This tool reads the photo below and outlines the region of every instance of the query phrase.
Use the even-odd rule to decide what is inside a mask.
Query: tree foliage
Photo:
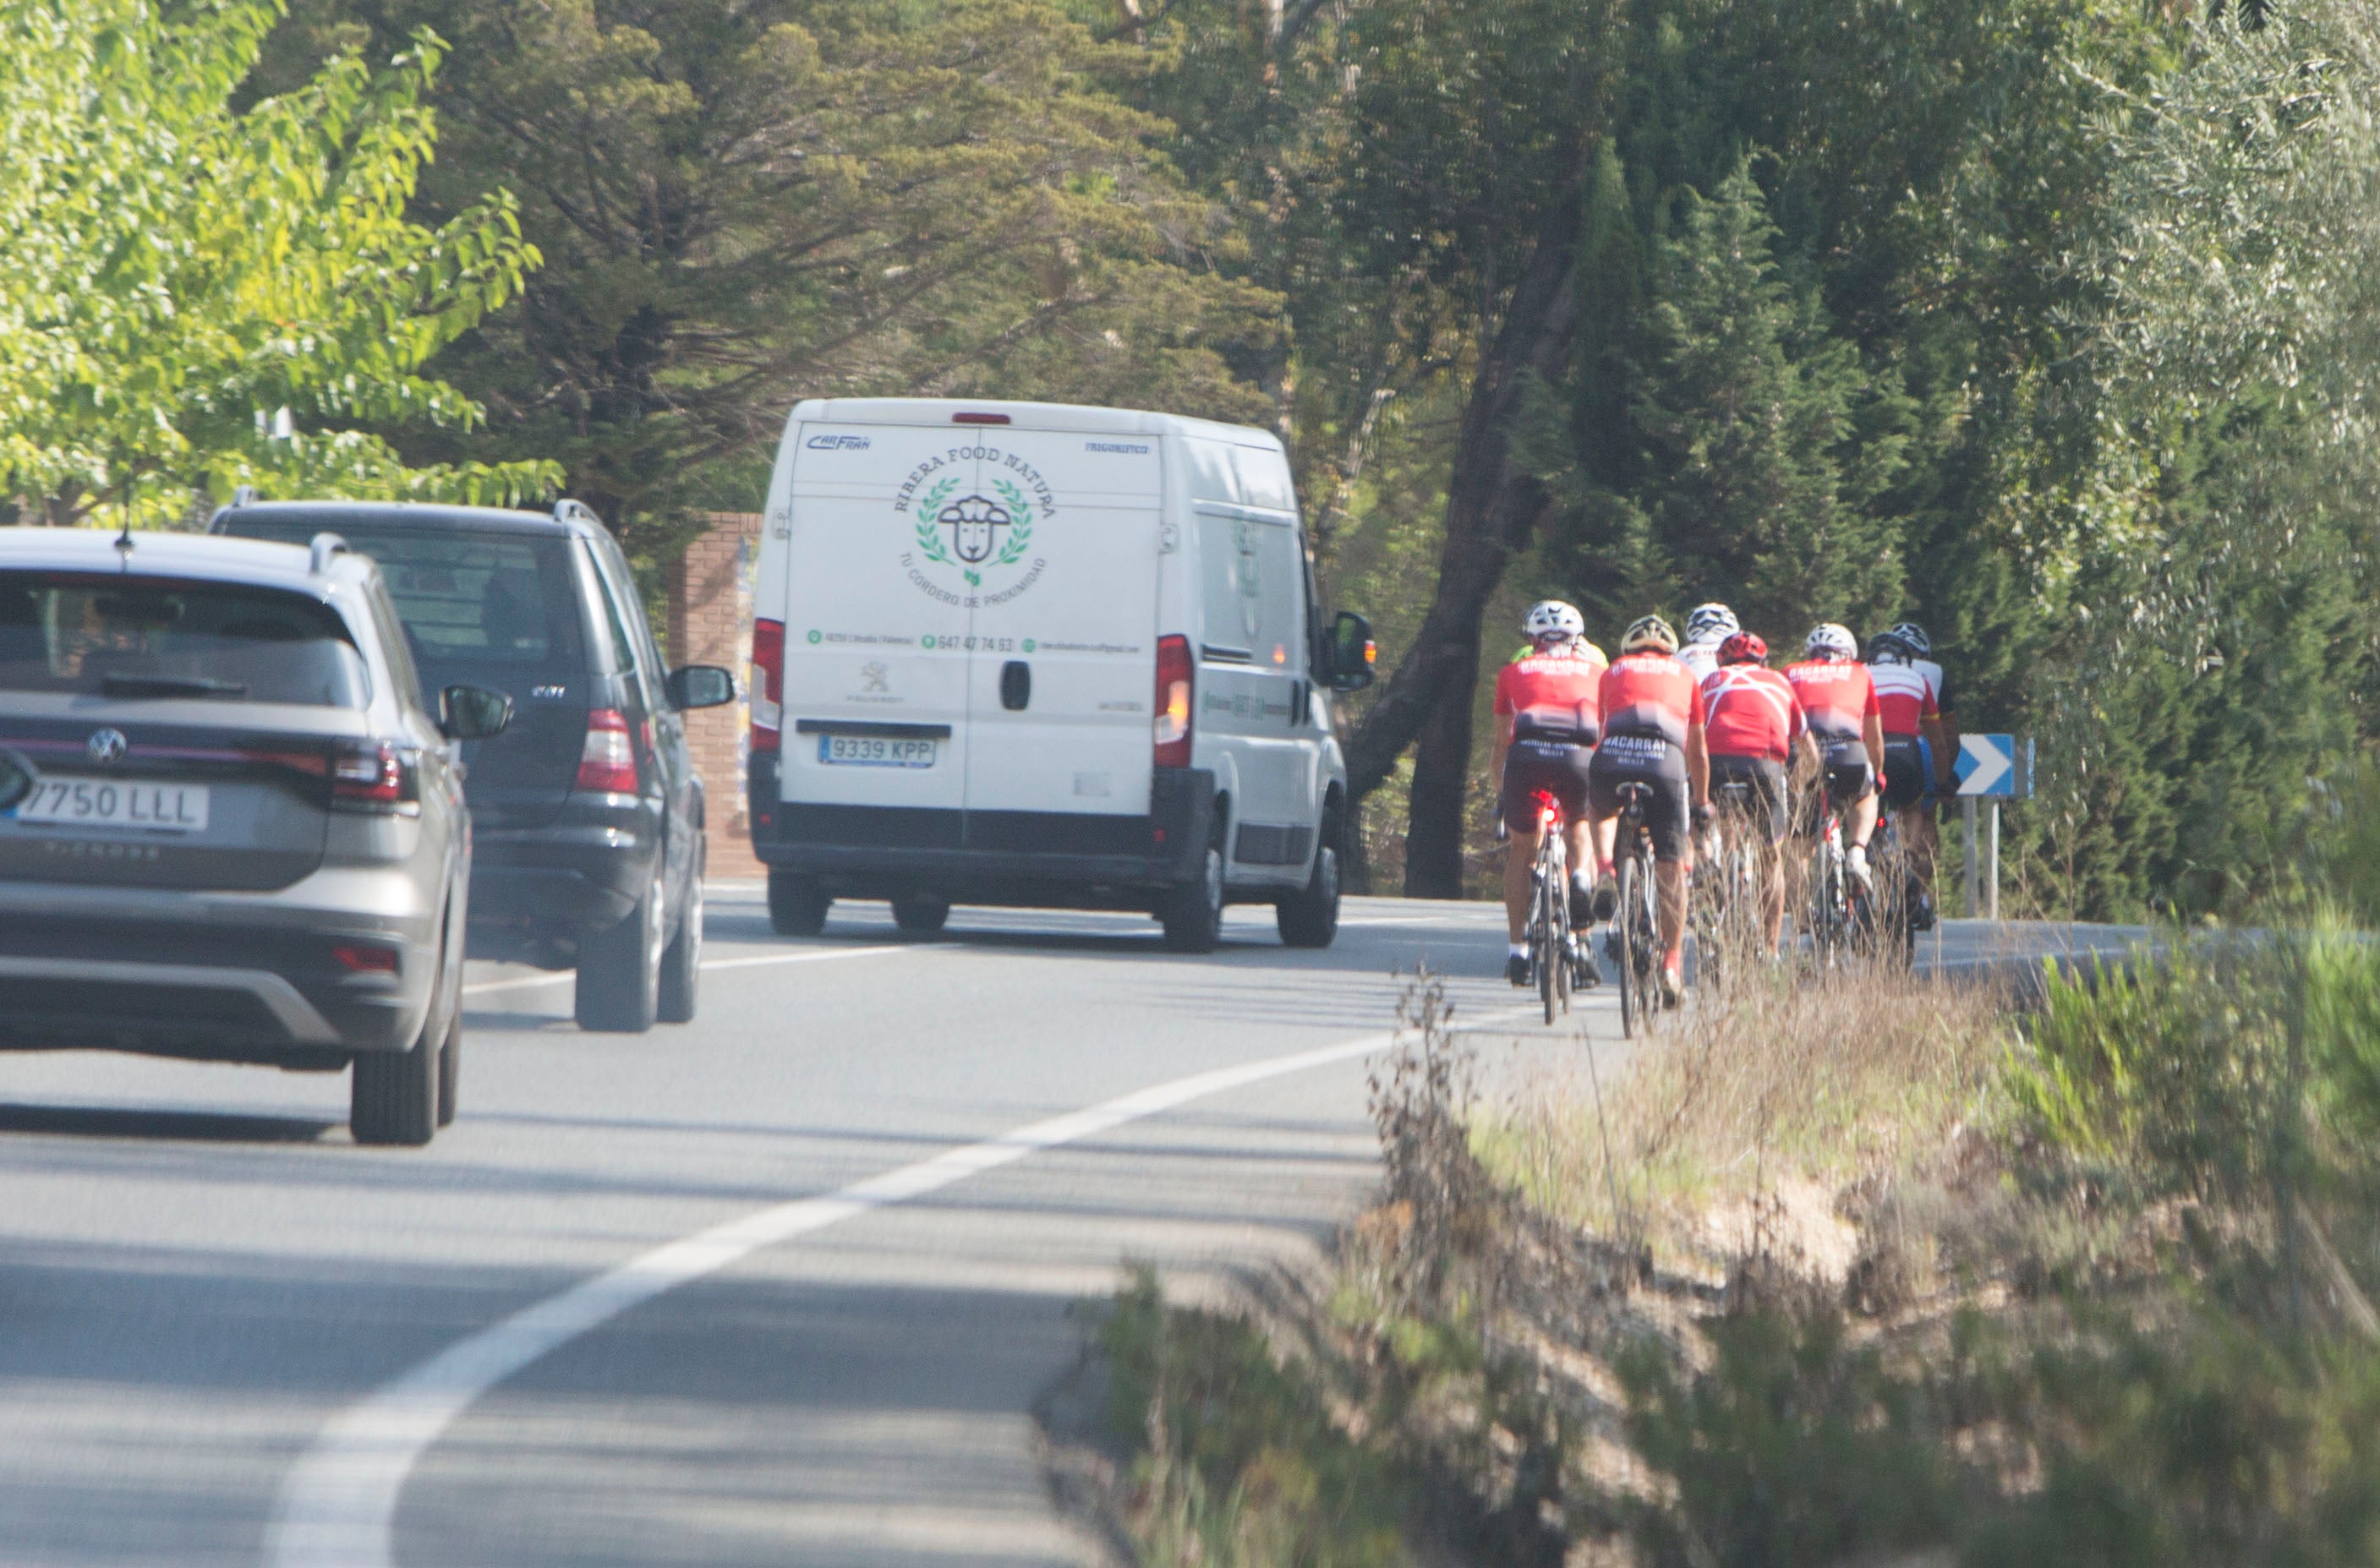
[[[476,199],[435,228],[412,221],[406,208],[433,146],[435,124],[421,102],[442,54],[435,37],[421,33],[377,66],[354,51],[334,54],[285,92],[240,104],[241,89],[281,11],[273,0],[225,0],[182,7],[138,0],[10,0],[0,7],[0,143],[10,151],[0,202],[0,493],[57,523],[100,514],[170,520],[247,482],[285,493],[509,497],[551,482],[549,464],[468,460],[409,468],[370,428],[401,417],[467,431],[478,417],[471,401],[420,369],[433,355],[515,296],[537,259],[502,196]]]

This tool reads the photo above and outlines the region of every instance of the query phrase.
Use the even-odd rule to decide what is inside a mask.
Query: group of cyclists
[[[1549,599],[1532,606],[1522,625],[1528,641],[1498,673],[1495,691],[1496,746],[1490,768],[1500,782],[1500,814],[1507,835],[1508,980],[1519,986],[1533,982],[1525,934],[1543,794],[1556,801],[1568,838],[1571,916],[1577,930],[1611,918],[1617,894],[1614,869],[1615,825],[1626,786],[1645,785],[1655,862],[1664,1003],[1680,1001],[1687,887],[1697,839],[1710,836],[1713,789],[1740,784],[1754,828],[1767,843],[1762,916],[1767,951],[1778,952],[1785,904],[1784,843],[1791,825],[1789,771],[1798,753],[1822,785],[1845,833],[1848,874],[1864,890],[1872,879],[1866,853],[1883,806],[1898,814],[1920,894],[1912,916],[1919,930],[1930,927],[1935,795],[1951,793],[1958,737],[1943,671],[1924,627],[1905,620],[1861,645],[1844,625],[1822,622],[1806,635],[1802,660],[1771,669],[1766,640],[1743,628],[1726,604],[1704,603],[1688,616],[1684,642],[1664,618],[1647,614],[1626,628],[1613,660],[1585,637],[1584,618],[1572,605]],[[1591,951],[1577,956],[1590,985],[1597,975]]]

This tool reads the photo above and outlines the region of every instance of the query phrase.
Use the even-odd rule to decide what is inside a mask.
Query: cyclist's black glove
[[[1510,834],[1504,798],[1500,791],[1496,799],[1495,813],[1494,841],[1500,844],[1509,841]]]
[[[1698,833],[1706,830],[1711,825],[1714,819],[1713,808],[1707,802],[1693,805],[1691,813],[1692,828]]]

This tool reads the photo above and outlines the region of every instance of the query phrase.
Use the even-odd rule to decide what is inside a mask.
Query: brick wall
[[[672,663],[720,665],[735,672],[740,692],[748,680],[753,579],[759,540],[759,513],[713,513],[710,528],[697,538],[672,570],[668,585],[667,640]],[[715,877],[759,877],[765,871],[750,850],[745,780],[745,751],[748,730],[748,707],[742,701],[686,715],[688,744],[708,794],[709,873]]]

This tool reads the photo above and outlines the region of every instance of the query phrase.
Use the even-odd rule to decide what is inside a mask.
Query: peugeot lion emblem
[[[87,751],[94,761],[104,764],[114,764],[122,761],[128,750],[128,742],[123,732],[112,727],[103,727],[92,732],[87,741]]]

